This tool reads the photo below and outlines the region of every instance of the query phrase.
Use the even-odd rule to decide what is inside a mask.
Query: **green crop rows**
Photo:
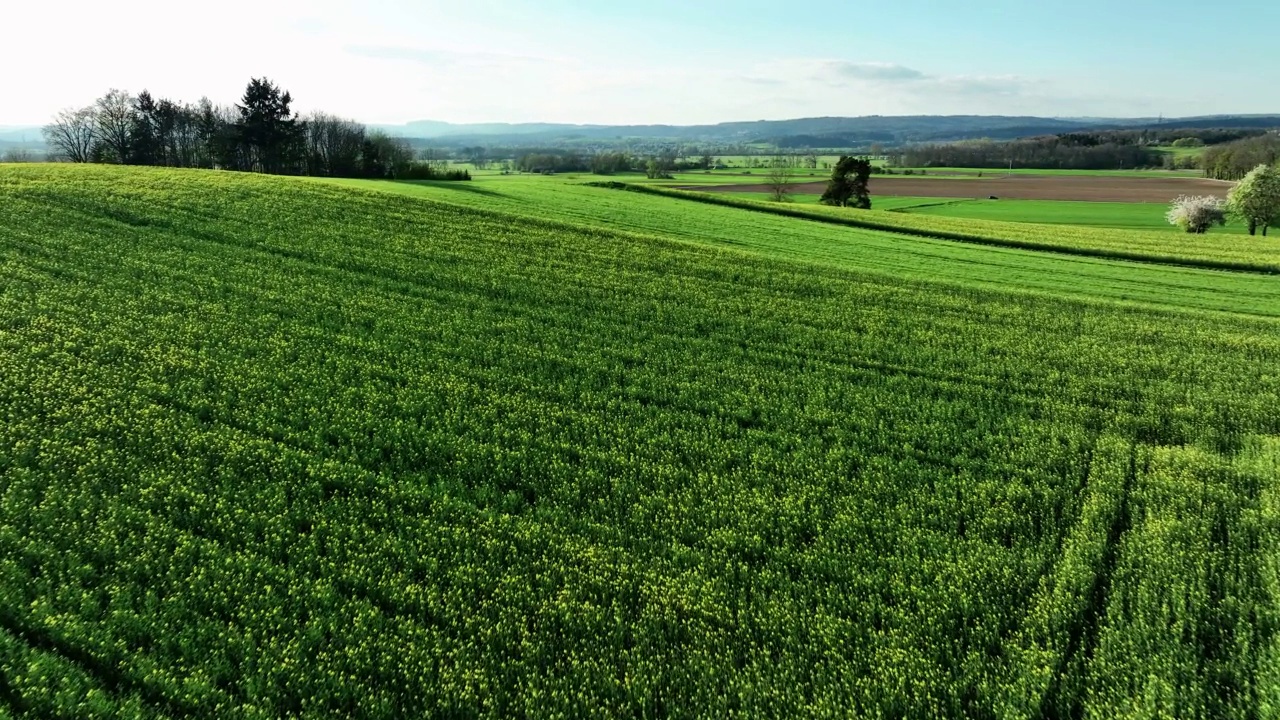
[[[1271,273],[1280,273],[1280,238],[1270,237],[1245,238],[1217,235],[1178,235],[1169,233],[1121,231],[1111,229],[937,217],[924,217],[898,212],[853,212],[847,209],[822,206],[792,206],[711,194],[621,183],[601,183],[615,188],[640,193],[682,198],[690,201],[745,209],[875,230],[906,233],[976,243],[1074,254],[1083,256],[1156,262],[1189,266]]]
[[[488,185],[340,182],[345,185],[430,198],[468,206],[662,236],[777,258],[913,279],[941,279],[977,287],[1039,292],[1061,296],[1280,316],[1280,285],[1275,278],[1257,273],[1212,272],[1176,265],[1120,263],[1088,255],[1065,256],[1002,246],[996,246],[882,232],[846,225],[843,221],[862,222],[861,212],[824,208],[783,208],[783,213],[799,212],[798,216],[774,212],[776,205],[735,200],[741,207],[688,201],[688,194],[632,193],[574,184],[538,180]],[[1141,254],[1143,238],[1135,248],[1125,244],[1125,233],[1093,231],[1119,254]],[[905,218],[898,213],[874,213],[869,216],[876,222],[906,221],[924,229],[933,218]],[[1070,241],[1053,233],[1061,228],[1033,228],[1032,240],[1045,245]],[[1267,257],[1256,251],[1248,257],[1264,269]],[[1026,232],[1028,225],[999,223]],[[828,223],[824,210],[842,222]],[[958,228],[954,220],[938,233]],[[807,221],[814,216],[825,222]]]
[[[804,253],[804,230],[789,238],[795,258],[758,238],[742,249],[674,227],[633,235],[598,222],[560,223],[533,206],[526,217],[298,180],[155,169],[0,167],[0,713],[41,717],[830,717],[1274,717],[1280,705],[1279,325],[1250,300],[1227,312],[1186,311],[1179,291],[1168,304],[1100,302],[1043,290],[1035,281],[1081,259],[1047,255],[996,290],[975,281],[930,281],[916,266],[859,268],[857,254]],[[1232,280],[1265,276],[1173,268],[1229,296]],[[1143,282],[1167,267],[1110,263]],[[596,197],[644,201],[648,196],[586,188]],[[674,207],[756,214],[653,197]],[[844,229],[794,218],[773,218],[807,228]],[[953,242],[971,254],[1015,252]]]

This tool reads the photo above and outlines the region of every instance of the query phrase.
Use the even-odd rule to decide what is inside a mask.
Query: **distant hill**
[[[765,144],[796,150],[809,148],[852,149],[879,143],[891,147],[920,142],[942,142],[983,138],[1006,140],[1087,130],[1178,128],[1199,129],[1280,128],[1280,115],[1223,115],[1168,119],[1150,118],[1048,118],[1028,116],[883,116],[806,118],[775,121],[742,121],[705,125],[586,125],[543,123],[506,123],[460,124],[426,120],[397,125],[372,125],[377,129],[424,144],[459,147],[478,144],[488,147],[576,147],[585,149],[608,147],[646,148],[673,143],[702,144],[721,146]],[[39,127],[0,126],[0,150],[24,141],[29,148],[44,147]]]
[[[419,121],[397,126],[385,125],[377,127],[391,134],[404,137],[447,140],[451,143],[475,142],[487,144],[545,142],[549,143],[632,140],[664,140],[696,142],[738,143],[771,142],[778,138],[797,137],[825,138],[844,142],[898,142],[916,140],[995,136],[1004,137],[1071,131],[1093,126],[1083,121],[1024,117],[974,116],[868,116],[855,118],[839,117],[808,118],[778,121],[744,121],[705,125],[633,125],[617,126],[532,123],[460,125],[431,121]]]
[[[384,125],[375,127],[400,137],[439,141],[442,145],[608,145],[630,142],[675,142],[729,144],[768,143],[790,148],[849,147],[879,143],[894,145],[913,142],[933,142],[983,138],[1001,140],[1085,130],[1162,128],[1209,128],[1280,127],[1280,115],[1224,115],[1174,119],[1142,118],[1048,118],[1024,116],[882,116],[805,118],[792,120],[731,122],[709,125],[630,125],[614,126],[535,123],[523,124],[456,124],[434,121],[420,121],[399,125]]]
[[[40,127],[0,126],[0,142],[11,143],[22,143],[22,142],[43,144],[43,137]]]

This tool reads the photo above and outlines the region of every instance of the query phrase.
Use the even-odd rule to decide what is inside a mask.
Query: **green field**
[[[1158,152],[1179,157],[1200,157],[1208,150],[1210,146],[1191,147],[1177,147],[1167,146],[1163,147],[1155,148]]]
[[[950,202],[950,199],[883,196],[874,198],[874,207],[879,210],[903,210],[924,205],[931,205],[941,202]],[[821,195],[815,194],[793,193],[788,195],[786,202],[794,203],[802,205],[817,205],[821,199]],[[772,196],[765,192],[734,192],[731,197],[747,200],[762,201],[772,201]]]
[[[624,193],[586,185],[592,176],[547,178],[530,176],[491,183],[376,182],[356,180],[321,181],[515,213],[717,243],[729,247],[764,249],[781,257],[814,258],[821,262],[855,262],[857,267],[922,267],[953,279],[1004,286],[1010,276],[1040,286],[1060,286],[1055,272],[1027,276],[1010,268],[994,272],[992,265],[1065,262],[1039,253],[994,253],[944,241],[903,242],[901,234],[869,231],[875,229],[962,239],[986,245],[1059,251],[1084,256],[1078,263],[1083,272],[1108,272],[1114,266],[1089,262],[1098,257],[1119,257],[1190,266],[1227,266],[1259,272],[1280,273],[1280,237],[1248,239],[1217,234],[1191,236],[1171,231],[1147,232],[921,216],[899,212],[864,212],[800,203],[776,203],[742,197],[747,194],[712,195],[652,187],[641,193]],[[811,223],[793,223],[793,217],[770,217],[778,213],[861,226],[837,229]],[[1133,299],[1148,291],[1125,284],[1125,292],[1114,292],[1108,280],[1098,292]],[[1269,289],[1275,284],[1263,277],[1231,277],[1229,283],[1245,282]],[[928,204],[929,199],[903,198],[904,206]],[[1159,271],[1176,277],[1183,268],[1171,267]],[[1209,291],[1208,296],[1224,301],[1220,293]],[[1066,286],[1080,281],[1072,276]]]
[[[0,717],[137,718],[678,717],[1269,718],[1280,705],[1280,288],[1272,275],[1193,268],[1215,252],[1211,237],[1160,263],[1065,255],[1092,242],[1146,254],[1146,235],[869,212],[869,216],[985,234],[1040,227],[1050,252],[945,240],[690,200],[680,194],[627,192],[548,178],[430,184],[324,181],[146,168],[0,166],[0,590]]]
[[[878,208],[889,209],[897,208],[913,214],[932,215],[979,220],[990,220],[1158,231],[1177,235],[1181,231],[1170,225],[1165,218],[1168,208],[1167,204],[1020,200],[1003,199],[996,201],[937,198],[933,203],[910,202],[904,206],[891,202],[898,198],[876,198]],[[1247,227],[1238,221],[1210,231],[1214,234],[1247,234]]]

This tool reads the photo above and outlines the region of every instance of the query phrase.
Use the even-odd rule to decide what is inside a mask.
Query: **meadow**
[[[1169,224],[1165,217],[1169,205],[1158,203],[1090,202],[1074,201],[1002,199],[994,201],[986,199],[963,199],[939,197],[913,197],[875,196],[873,200],[875,210],[897,211],[912,214],[994,221],[1151,231],[1177,235],[1182,231]],[[821,195],[807,193],[788,194],[787,202],[803,205],[817,205]],[[1247,227],[1237,221],[1213,229],[1213,234],[1247,235]],[[761,202],[772,201],[771,194],[763,192],[734,192],[733,197]],[[1166,242],[1177,243],[1166,237]],[[694,187],[698,183],[686,183]]]
[[[1274,276],[1195,267],[1229,245],[1203,244],[1136,262],[895,232],[800,216],[692,200],[679,192],[632,192],[548,178],[448,184],[340,182],[147,168],[0,165],[0,717],[151,718],[409,717],[1274,718],[1280,702],[1280,296]],[[1097,243],[1142,257],[1152,249],[1124,233],[1055,231],[1047,250]],[[998,224],[875,212],[945,234],[1014,232]]]
[[[882,201],[885,209],[897,209],[914,214],[932,215],[979,220],[990,220],[1158,231],[1178,236],[1180,229],[1171,226],[1165,218],[1168,208],[1168,204],[1018,200],[959,200],[940,198],[931,203],[910,201],[904,202],[894,198],[877,198]],[[1236,221],[1212,230],[1213,234],[1247,235],[1247,226]],[[1170,238],[1171,244],[1177,240]]]

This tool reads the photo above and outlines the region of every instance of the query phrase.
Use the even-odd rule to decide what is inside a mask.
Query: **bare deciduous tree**
[[[784,202],[789,201],[791,192],[792,168],[788,159],[781,155],[775,155],[768,164],[768,172],[766,176],[766,185],[770,195],[770,199],[776,202]]]
[[[425,164],[431,173],[442,173],[448,170],[448,160],[443,151],[439,149],[430,147],[425,147],[418,154],[418,160]]]
[[[132,131],[135,125],[134,110],[134,98],[126,92],[112,88],[103,96],[96,101],[93,107],[96,126],[96,138],[103,148],[104,156],[112,162],[121,163],[128,162],[130,156]]]
[[[77,109],[69,109],[59,112],[54,121],[42,129],[45,140],[54,155],[71,162],[85,163],[90,161],[95,140],[96,124],[93,107]]]
[[[349,176],[358,172],[366,133],[363,125],[329,114],[317,112],[306,118],[303,122],[309,173],[313,175]]]
[[[28,149],[21,146],[9,148],[0,158],[0,162],[7,163],[23,163],[32,162],[34,159],[32,152]]]

